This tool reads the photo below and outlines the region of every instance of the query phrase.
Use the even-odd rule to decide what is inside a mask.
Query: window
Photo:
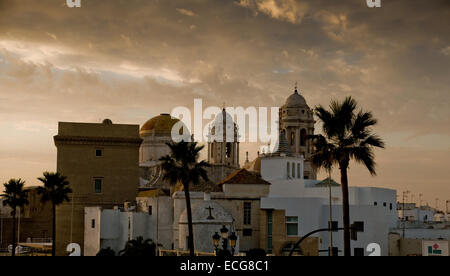
[[[243,236],[252,236],[252,229],[243,229]]]
[[[295,141],[295,133],[293,132],[291,132],[291,146],[294,145]]]
[[[272,253],[272,247],[273,249],[272,240],[272,233],[273,219],[272,215],[273,215],[271,210],[270,210],[268,211],[267,212],[267,251],[268,253]]]
[[[295,163],[292,163],[292,178],[295,178]]]
[[[92,219],[91,222],[91,228],[94,229],[95,227],[95,219]]]
[[[251,202],[244,202],[244,225],[251,225]]]
[[[287,162],[287,178],[291,177],[290,176],[290,164],[291,163]]]
[[[354,256],[364,256],[364,248],[354,248]]]
[[[232,151],[232,143],[227,143],[226,146],[226,157],[229,158],[231,157]]]
[[[99,178],[95,178],[97,179],[94,179],[94,189],[95,193],[102,193],[102,185],[103,179]]]
[[[306,146],[306,141],[307,137],[306,130],[304,129],[302,129],[300,133],[300,146]]]
[[[377,206],[377,202],[375,200],[374,205],[375,206]]]
[[[387,205],[386,201],[385,203],[384,201],[383,206],[386,207]]]
[[[96,149],[96,157],[102,157],[103,155],[103,150],[101,149]]]
[[[393,208],[393,206],[391,202],[389,206],[390,210],[394,209]]]
[[[286,216],[286,232],[287,236],[298,236],[298,217],[292,217],[288,216],[287,218]]]
[[[152,215],[152,206],[148,206],[148,211],[149,215]]]

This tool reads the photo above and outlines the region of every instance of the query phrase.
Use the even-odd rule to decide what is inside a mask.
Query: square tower
[[[97,206],[105,208],[112,208],[117,205],[121,205],[126,201],[135,201],[139,183],[139,148],[142,141],[139,135],[139,125],[112,124],[110,120],[106,119],[101,123],[77,123],[59,122],[58,133],[54,138],[57,149],[57,171],[68,178],[73,193],[69,195],[71,202],[62,204],[57,208],[56,234],[56,255],[67,255],[66,248],[69,243],[75,243],[79,244],[83,253],[84,235],[84,208],[90,206]]]

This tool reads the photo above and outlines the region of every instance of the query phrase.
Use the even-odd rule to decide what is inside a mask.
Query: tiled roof
[[[244,168],[237,170],[224,179],[218,183],[218,185],[229,184],[257,184],[270,185],[270,182],[263,180],[259,174],[252,172],[250,172]]]

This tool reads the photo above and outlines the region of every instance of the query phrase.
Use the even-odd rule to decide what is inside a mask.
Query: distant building
[[[60,205],[57,209],[57,236],[56,245],[57,255],[67,255],[66,248],[69,243],[76,243],[80,245],[83,252],[84,240],[84,223],[85,207],[94,206],[105,208],[112,208],[125,202],[135,200],[139,183],[139,147],[142,141],[139,135],[139,125],[132,125],[114,124],[106,118],[101,124],[87,123],[73,123],[59,122],[58,133],[54,138],[57,149],[57,171],[67,177],[74,194],[69,195],[71,202]]]
[[[397,203],[398,209],[398,216],[401,221],[418,222],[416,223],[425,222],[430,222],[434,220],[434,218],[436,211],[435,209],[428,206],[422,206],[418,207],[417,208],[416,203],[403,203],[399,202]]]
[[[16,237],[18,242],[33,242],[50,241],[52,235],[51,231],[52,219],[51,203],[43,203],[41,200],[41,196],[37,194],[37,186],[29,186],[24,188],[24,189],[28,191],[28,198],[29,204],[25,205],[24,208],[19,208],[16,217]],[[3,200],[0,196],[0,249],[4,249],[12,243],[12,220],[11,213],[12,209],[7,206],[3,206]]]
[[[446,248],[447,249],[441,252],[445,255],[439,254],[435,254],[442,256],[449,256],[448,252],[448,248],[450,248],[450,222],[417,222],[405,221],[403,222],[399,222],[398,226],[390,231],[389,236],[389,256],[415,256],[430,255],[427,248],[424,248],[423,243],[427,242],[432,244],[436,243]]]

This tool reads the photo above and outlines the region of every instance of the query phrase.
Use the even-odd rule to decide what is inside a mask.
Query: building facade
[[[85,207],[92,206],[107,208],[122,204],[126,201],[135,201],[139,182],[139,147],[142,141],[139,135],[139,125],[112,124],[110,120],[105,119],[102,124],[80,123],[71,123],[59,122],[58,133],[54,138],[57,149],[57,171],[66,177],[73,192],[69,197],[72,201],[60,205],[57,209],[56,227],[57,231],[56,249],[57,255],[67,255],[66,248],[68,244],[73,243],[79,244],[83,253],[84,239],[84,217]]]

